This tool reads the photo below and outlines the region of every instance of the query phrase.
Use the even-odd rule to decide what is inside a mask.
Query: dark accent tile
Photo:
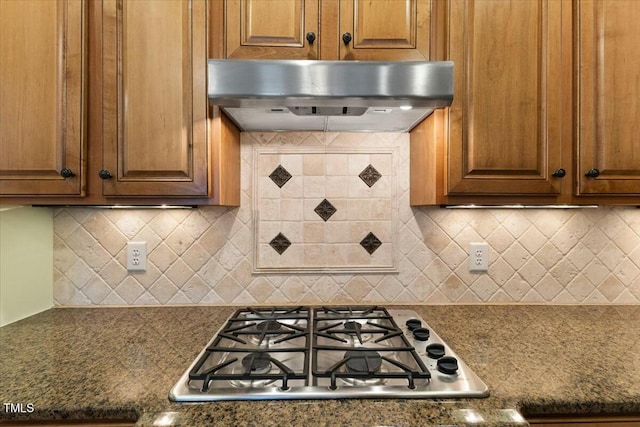
[[[292,176],[282,165],[279,165],[269,176],[276,185],[281,188],[285,185]]]
[[[324,199],[314,210],[325,222],[338,210],[326,199]]]
[[[270,241],[269,245],[281,255],[291,244],[291,243],[282,233],[278,233],[278,235]]]
[[[360,243],[360,244],[369,254],[373,254],[379,247],[382,243],[371,231]]]
[[[358,175],[369,187],[371,187],[381,178],[381,174],[370,164]]]

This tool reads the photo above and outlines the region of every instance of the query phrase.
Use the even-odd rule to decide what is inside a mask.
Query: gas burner
[[[344,323],[344,325],[345,333],[349,335],[359,335],[362,328],[362,326],[360,323],[353,321],[348,321]]]
[[[272,359],[268,353],[261,353],[256,352],[250,353],[243,357],[240,364],[235,366],[232,372],[236,378],[228,380],[233,386],[241,388],[264,387],[277,382],[277,377],[261,378],[254,378],[254,376],[270,374],[273,368]]]
[[[250,353],[243,358],[241,363],[244,369],[248,372],[258,374],[262,374],[270,371],[271,367],[270,356],[266,353]]]
[[[256,334],[249,337],[249,338],[254,344],[261,345],[268,345],[273,343],[282,337],[287,331],[287,330],[283,324],[275,320],[266,320],[259,323],[255,326]]]
[[[347,359],[346,364],[346,371],[353,373],[374,373],[379,371],[382,365],[382,358],[378,352],[370,350],[364,351],[356,351],[352,350],[345,353],[344,358]]]
[[[369,342],[373,337],[371,333],[363,332],[362,333],[363,325],[355,321],[348,321],[343,323],[344,333],[346,336],[347,343],[351,346],[360,346],[365,344]]]
[[[256,325],[256,329],[260,332],[266,334],[278,334],[282,332],[283,328],[280,322],[273,320],[267,320],[260,323]]]
[[[381,356],[377,351],[367,350],[363,351],[351,350],[345,353],[343,358],[344,366],[340,371],[348,375],[339,378],[342,383],[351,386],[377,386],[386,384],[388,379],[384,376],[388,371],[383,365],[383,360]],[[384,374],[381,376],[375,376],[376,373]]]

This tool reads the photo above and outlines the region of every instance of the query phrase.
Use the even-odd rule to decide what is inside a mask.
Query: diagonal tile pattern
[[[121,211],[84,208],[56,208],[54,220],[54,296],[56,305],[230,304],[357,303],[415,302],[422,303],[542,302],[555,303],[640,303],[640,209],[613,207],[584,210],[448,210],[437,208],[410,208],[408,192],[409,143],[407,134],[242,133],[242,206],[238,208],[208,207],[180,211],[132,210]],[[253,275],[250,269],[254,259],[252,239],[254,215],[251,208],[253,147],[378,147],[397,148],[399,155],[392,169],[373,160],[374,155],[364,157],[352,165],[342,163],[339,156],[326,161],[327,175],[342,169],[352,169],[355,191],[364,186],[356,175],[370,164],[375,164],[383,178],[367,191],[375,191],[392,172],[398,194],[396,231],[399,245],[398,258],[399,274]],[[124,249],[127,240],[145,240],[149,249],[148,272],[127,274]],[[488,273],[468,273],[465,260],[471,241],[485,241],[490,244],[491,261]],[[345,233],[356,232],[349,240],[357,242],[369,229],[360,230],[356,221],[344,221]],[[338,242],[333,247],[346,250],[337,254],[348,257],[365,251],[358,245],[351,249]],[[267,242],[280,231],[291,237],[279,224],[263,243],[278,258]],[[299,191],[291,181],[280,190],[269,182],[276,191]],[[286,220],[288,228],[295,230],[299,220]],[[344,211],[336,200],[338,210],[328,225]],[[345,207],[352,202],[346,187]],[[313,210],[317,201],[308,210],[317,219]]]

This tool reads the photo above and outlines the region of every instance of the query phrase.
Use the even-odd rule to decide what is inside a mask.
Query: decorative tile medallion
[[[382,243],[371,231],[360,243],[360,244],[369,254],[373,254],[379,247]]]
[[[370,164],[358,175],[370,188],[381,178],[381,174]]]
[[[291,244],[291,243],[282,233],[278,233],[278,234],[275,238],[270,241],[270,246],[280,254],[284,253]]]
[[[253,257],[252,274],[363,274],[398,273],[398,213],[397,164],[400,159],[400,147],[409,154],[407,136],[385,139],[387,145],[380,147],[353,147],[357,133],[345,139],[337,138],[335,145],[319,133],[306,135],[279,133],[277,144],[254,140],[250,133],[244,133],[243,138],[249,137],[252,143],[243,145],[243,170],[250,170],[253,174],[242,189],[251,197],[251,208],[239,212],[247,217],[247,227],[253,224],[253,252],[246,256]],[[371,230],[376,234],[360,243]]]
[[[314,210],[325,222],[338,210],[326,199],[324,199]]]
[[[291,179],[292,175],[280,164],[269,176],[276,185],[281,188]]]

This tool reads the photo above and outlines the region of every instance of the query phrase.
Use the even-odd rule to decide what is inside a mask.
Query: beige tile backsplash
[[[337,147],[329,146],[253,147],[253,162],[257,165],[252,198],[255,228],[254,273],[365,273],[396,272],[394,245],[397,235],[394,230],[398,214],[394,167],[399,157],[399,146],[383,149],[378,148]],[[371,231],[382,243],[371,255],[359,244]],[[269,243],[280,233],[292,243],[281,255]],[[370,164],[381,176],[370,186],[359,176]],[[335,210],[326,222],[315,210],[325,199]],[[269,176],[276,170],[286,171],[288,180],[279,187]]]
[[[238,208],[207,207],[189,210],[124,210],[65,208],[56,210],[54,221],[54,298],[57,305],[233,304],[354,303],[471,303],[494,302],[601,303],[640,303],[640,210],[635,208],[607,208],[572,210],[514,209],[459,210],[434,208],[410,208],[408,192],[408,134],[265,133],[243,133],[242,138],[242,206]],[[393,263],[394,273],[363,269],[352,272],[332,271],[332,267],[374,265],[376,261],[358,245],[363,232],[369,232],[376,222],[391,223],[379,252],[385,262]],[[147,272],[126,272],[126,241],[147,241],[149,255]],[[491,248],[489,273],[469,273],[467,263],[469,242],[488,242]],[[264,236],[284,230],[293,234],[304,249],[297,252],[292,244],[280,257],[268,244]],[[380,171],[387,184],[375,187],[376,195],[359,181],[358,175],[369,162]],[[295,178],[279,189],[268,179],[273,161],[282,163]],[[338,210],[326,223],[312,210],[326,196]],[[256,273],[257,261],[265,261],[267,266],[286,267],[280,271]],[[289,253],[297,264],[282,264],[282,257]],[[313,266],[316,272],[297,272],[295,268]],[[256,160],[266,153],[275,157],[263,162]]]

